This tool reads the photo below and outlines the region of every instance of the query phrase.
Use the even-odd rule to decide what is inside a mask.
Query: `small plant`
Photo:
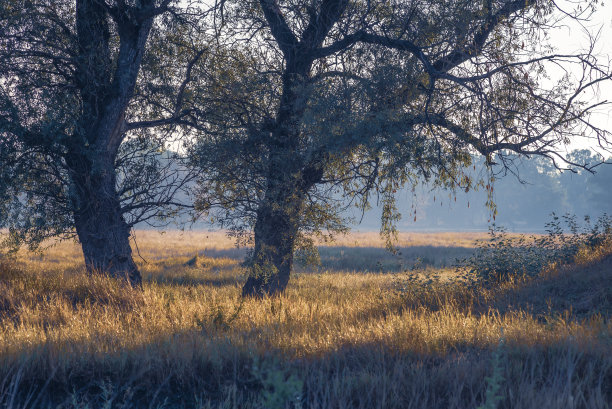
[[[503,227],[499,228],[494,225],[489,230],[490,237],[488,241],[480,241],[475,254],[471,257],[460,261],[459,267],[468,267],[467,279],[474,278],[479,281],[486,282],[497,282],[508,281],[515,278],[537,275],[546,266],[550,263],[551,257],[550,249],[534,242],[535,238],[530,237],[531,243],[528,242],[528,238],[524,236],[514,237],[509,236]]]
[[[547,268],[556,264],[567,264],[573,261],[580,250],[585,248],[592,249],[612,239],[612,218],[606,214],[602,215],[594,225],[588,216],[584,217],[585,224],[581,227],[576,220],[576,216],[567,214],[561,217],[553,213],[551,221],[545,224],[547,234],[539,237],[532,235],[509,236],[503,227],[498,227],[494,225],[490,228],[490,239],[477,243],[477,249],[473,256],[458,261],[457,268],[467,270],[465,278],[486,283],[495,283],[536,276]]]
[[[245,299],[241,298],[238,303],[234,310],[231,314],[227,314],[224,308],[220,304],[215,304],[212,308],[209,316],[212,322],[216,328],[224,330],[229,330],[232,323],[237,319],[239,315],[242,310],[244,304],[244,300]],[[203,326],[203,324],[200,320],[200,326]]]
[[[504,380],[502,373],[503,367],[502,355],[505,342],[502,331],[502,335],[500,338],[499,343],[492,356],[492,364],[493,370],[491,376],[485,377],[487,385],[484,403],[476,409],[497,409],[499,402],[504,398],[500,393],[501,385]]]
[[[287,369],[280,367],[276,360],[270,361],[260,361],[256,358],[253,364],[252,371],[255,377],[261,384],[263,388],[260,397],[260,401],[262,408],[269,409],[283,409],[291,405],[295,408],[301,408],[301,401],[303,390],[303,381]]]

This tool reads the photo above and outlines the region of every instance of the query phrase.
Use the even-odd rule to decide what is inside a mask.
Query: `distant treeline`
[[[528,160],[516,161],[516,174],[499,175],[494,183],[493,200],[497,208],[497,215],[493,221],[490,209],[486,207],[487,191],[483,188],[466,192],[459,190],[455,193],[433,188],[424,183],[413,192],[407,191],[399,193],[397,207],[403,217],[397,227],[401,230],[486,230],[492,222],[511,231],[537,232],[545,230],[545,223],[551,219],[551,213],[562,214],[568,213],[577,215],[580,220],[586,215],[595,218],[604,213],[612,214],[612,164],[603,164],[595,168],[595,175],[583,169],[575,173],[567,171],[561,172],[557,170],[547,161],[535,157]],[[360,230],[377,230],[380,225],[380,216],[381,210],[374,198],[372,209],[366,212],[361,221],[353,226]],[[596,163],[602,160],[589,150],[575,150],[568,155],[574,161],[584,163]],[[476,170],[484,168],[481,160],[476,160]],[[486,172],[482,171],[482,177],[486,180]],[[356,211],[358,222],[361,215]]]

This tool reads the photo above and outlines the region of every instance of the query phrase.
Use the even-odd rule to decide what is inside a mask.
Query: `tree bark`
[[[78,0],[76,10],[79,53],[76,77],[82,102],[80,123],[68,147],[65,158],[71,175],[71,197],[75,227],[83,250],[86,268],[89,273],[104,273],[116,278],[125,279],[130,285],[141,287],[141,276],[133,259],[129,241],[130,229],[123,216],[119,194],[116,190],[115,160],[120,146],[125,137],[127,129],[125,114],[133,94],[145,47],[152,26],[154,14],[149,13],[155,2],[149,0],[126,8],[118,7],[112,8],[97,0]],[[119,41],[115,63],[111,57],[111,41],[109,20],[111,16],[116,24]]]
[[[270,296],[282,293],[287,287],[293,265],[293,254],[300,223],[300,217],[304,202],[304,195],[297,189],[285,189],[291,187],[286,184],[277,184],[278,188],[268,191],[266,202],[258,209],[256,222],[254,230],[255,247],[250,262],[250,273],[242,291],[242,295],[260,297],[266,295]]]
[[[103,273],[115,278],[122,279],[134,287],[141,287],[142,281],[141,275],[133,260],[131,247],[129,242],[130,228],[122,215],[119,198],[115,186],[116,179],[113,161],[109,159],[95,159],[90,161],[83,158],[79,163],[79,169],[73,172],[73,189],[72,193],[75,225],[78,237],[81,244],[88,273]]]
[[[268,173],[268,182],[265,197],[258,209],[254,231],[255,246],[250,261],[249,276],[243,288],[242,295],[260,297],[266,295],[274,295],[284,292],[287,286],[293,266],[293,257],[297,239],[303,222],[303,215],[307,192],[316,184],[320,182],[323,176],[323,167],[321,163],[306,164],[295,154],[296,147],[289,143],[282,146],[277,146],[270,156],[270,163]],[[293,143],[297,138],[284,138]]]
[[[242,292],[243,296],[254,296],[275,295],[283,292],[287,286],[293,265],[293,253],[301,225],[306,194],[322,178],[322,171],[311,172],[300,150],[300,136],[299,123],[306,107],[304,91],[308,81],[313,59],[307,45],[300,45],[287,26],[281,21],[275,21],[276,10],[270,9],[266,0],[261,3],[274,35],[280,44],[291,45],[283,49],[286,65],[283,75],[283,88],[273,130],[268,145],[269,153],[265,199],[258,209],[254,231],[255,247],[251,259],[250,273]]]

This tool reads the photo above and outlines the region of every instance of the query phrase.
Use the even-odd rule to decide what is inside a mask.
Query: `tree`
[[[171,216],[185,205],[174,199],[176,193],[184,189],[192,175],[177,161],[179,155],[166,150],[172,126],[189,121],[188,98],[185,94],[191,79],[191,68],[205,53],[206,47],[177,36],[176,32],[189,32],[198,29],[187,23],[180,9],[167,0],[53,0],[40,2],[32,0],[7,0],[0,5],[0,227],[10,227],[8,243],[16,247],[25,242],[35,248],[46,238],[79,236],[88,272],[98,271],[125,278],[133,285],[141,285],[141,276],[133,260],[129,239],[131,227],[138,222]]]
[[[566,201],[572,206],[572,213],[580,217],[589,215],[594,217],[595,215],[610,212],[610,205],[612,197],[612,193],[609,187],[612,180],[612,166],[597,166],[594,174],[579,169],[575,172],[563,172],[559,177],[566,192]],[[588,149],[583,149],[570,152],[569,156],[573,162],[588,163],[593,165],[602,164],[612,164],[612,158],[605,158]]]
[[[612,203],[612,193],[610,189],[610,186],[612,182],[612,166],[603,166],[598,169],[596,174],[591,176],[587,182],[589,185],[589,193],[588,197],[589,203],[599,211],[599,213],[605,213],[610,214],[612,210],[610,203]],[[612,158],[608,158],[605,164],[612,165]]]
[[[424,177],[443,187],[470,189],[477,183],[467,172],[472,152],[482,154],[489,162],[508,166],[506,152],[548,157],[558,166],[564,161],[556,148],[584,132],[594,132],[604,144],[607,133],[588,123],[588,113],[600,103],[584,104],[578,96],[581,92],[610,77],[606,67],[600,67],[589,51],[574,55],[561,55],[539,45],[548,28],[556,24],[556,3],[548,1],[501,0],[476,2],[464,0],[429,1],[425,0],[263,0],[239,1],[225,0],[217,10],[217,42],[231,44],[217,62],[226,75],[208,79],[206,98],[199,101],[211,113],[202,124],[192,158],[201,170],[197,207],[214,221],[240,235],[253,229],[254,249],[248,260],[250,273],[242,295],[256,295],[282,293],[288,282],[296,250],[307,247],[313,234],[344,230],[345,223],[340,210],[353,203],[365,209],[373,195],[383,202],[382,231],[391,237],[398,214],[392,194],[401,186]],[[569,71],[559,82],[544,81],[547,68],[555,64]],[[566,15],[581,19],[586,15],[578,11]]]

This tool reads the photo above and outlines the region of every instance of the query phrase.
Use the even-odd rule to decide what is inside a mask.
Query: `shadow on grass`
[[[397,254],[393,254],[384,248],[368,247],[323,247],[319,248],[321,259],[321,267],[326,270],[349,271],[390,272],[397,272],[428,267],[439,268],[452,266],[458,258],[464,258],[473,254],[475,248],[457,247],[415,246],[398,248]]]
[[[53,365],[54,359],[41,362],[35,357],[47,356],[44,345],[21,360],[2,366],[0,370],[0,403],[12,407],[58,407],[186,408],[190,407],[283,408],[445,408],[454,409],[475,408],[486,403],[487,390],[493,387],[499,409],[521,408],[533,409],[571,407],[576,408],[607,408],[612,398],[612,357],[584,349],[566,342],[543,346],[478,348],[473,346],[443,354],[419,354],[399,351],[384,342],[366,342],[348,345],[308,358],[289,358],[282,351],[271,348],[264,350],[236,344],[222,337],[207,341],[196,330],[163,335],[145,345],[100,356],[85,354],[74,364]]]
[[[241,285],[244,280],[239,277],[228,276],[212,277],[201,277],[189,275],[176,275],[172,276],[168,275],[149,275],[144,278],[146,282],[154,283],[160,285],[185,286],[195,286],[197,285],[210,286],[218,288],[228,286],[232,287]]]
[[[428,268],[438,268],[452,266],[457,258],[463,258],[472,254],[474,248],[456,247],[417,246],[400,248],[397,254],[393,254],[383,248],[369,247],[359,247],[328,246],[319,248],[321,262],[320,266],[295,264],[295,273],[310,273],[314,272],[337,273],[355,272],[374,273],[397,273]],[[191,258],[181,257],[155,262],[143,268],[143,278],[147,281],[159,284],[182,285],[209,285],[217,287],[241,285],[244,279],[244,268],[240,265],[247,255],[248,249],[206,250]],[[233,260],[222,264],[218,262],[224,260]]]
[[[415,246],[398,248],[397,254],[393,254],[384,248],[375,247],[319,246],[321,265],[319,269],[339,271],[398,272],[416,268],[429,267],[439,268],[452,266],[457,259],[467,257],[473,254],[475,248],[469,247]],[[237,260],[242,260],[248,255],[248,249],[243,248],[239,249],[207,250],[200,253],[211,258],[231,258]],[[297,265],[297,271],[304,272],[312,271],[317,267]]]
[[[65,345],[55,341],[26,345],[14,354],[0,355],[0,407],[64,407],[185,408],[190,407],[213,408],[365,408],[475,408],[486,403],[487,390],[493,390],[499,409],[608,408],[612,398],[612,357],[605,348],[611,342],[603,338],[596,348],[570,337],[552,342],[538,341],[522,343],[504,343],[494,338],[486,342],[446,339],[435,336],[435,318],[425,326],[433,330],[429,342],[453,342],[452,346],[423,354],[421,345],[401,345],[391,336],[354,342],[340,342],[317,352],[286,350],[273,346],[265,334],[282,325],[279,299],[277,314],[269,320],[248,328],[237,327],[209,316],[192,328],[156,334],[144,344],[123,348],[113,347],[112,336],[102,345],[89,345],[90,338],[72,339]],[[532,305],[535,315],[549,300],[549,313],[589,298],[583,309],[600,314],[612,284],[612,257],[592,265],[580,267],[509,289],[482,306],[495,315]],[[439,292],[408,293],[406,298],[399,297],[394,305],[366,305],[358,314],[360,322],[376,319],[384,326],[389,312],[401,307],[418,314],[424,310],[432,311],[448,302],[450,296],[457,298],[455,307],[473,302],[445,292]],[[234,277],[217,277],[220,286],[236,282]],[[319,297],[330,295],[323,291],[315,293]],[[538,327],[534,331],[549,331],[553,329]],[[334,332],[330,330],[330,343],[334,343]]]
[[[540,319],[561,314],[567,319],[577,320],[600,316],[605,319],[612,319],[612,254],[600,260],[583,265],[576,265],[564,266],[553,272],[508,289],[492,301],[491,306],[503,313],[514,309],[524,309]]]

